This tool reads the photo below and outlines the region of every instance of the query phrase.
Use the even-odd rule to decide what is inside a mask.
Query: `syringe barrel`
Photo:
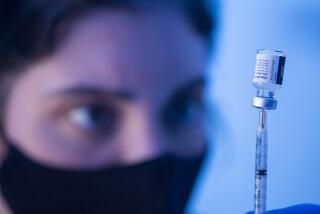
[[[255,197],[254,206],[255,214],[261,214],[266,211],[267,188],[267,171],[268,149],[268,145],[267,118],[267,114],[265,110],[261,110],[259,114],[259,119],[257,131],[256,142],[256,154],[255,177]]]

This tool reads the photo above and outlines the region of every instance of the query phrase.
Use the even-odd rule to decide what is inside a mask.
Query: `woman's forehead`
[[[103,87],[121,90],[125,89],[146,92],[147,89],[152,93],[161,93],[163,94],[197,78],[203,74],[206,66],[206,44],[204,39],[192,30],[187,20],[178,12],[170,11],[166,13],[160,12],[137,14],[119,10],[120,11],[100,11],[84,18],[74,25],[67,39],[63,42],[61,46],[53,57],[54,63],[49,63],[51,67],[47,73],[51,78],[52,84],[55,79],[59,80],[53,90],[60,89],[64,87],[93,86],[103,88]]]

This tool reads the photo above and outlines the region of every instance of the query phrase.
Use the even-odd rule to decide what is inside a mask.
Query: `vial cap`
[[[277,107],[277,100],[276,100],[273,98],[261,97],[255,96],[253,99],[253,107],[261,109],[271,110],[275,110]]]

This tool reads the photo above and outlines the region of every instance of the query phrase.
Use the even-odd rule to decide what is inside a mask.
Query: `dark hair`
[[[121,8],[132,10],[146,10],[161,7],[177,7],[182,10],[190,20],[190,22],[196,31],[202,35],[209,41],[213,27],[213,20],[212,15],[202,0],[108,0],[12,0],[0,0],[0,77],[5,73],[12,72],[18,68],[48,54],[52,53],[58,45],[59,40],[58,26],[66,20],[80,15],[91,9],[100,7]]]

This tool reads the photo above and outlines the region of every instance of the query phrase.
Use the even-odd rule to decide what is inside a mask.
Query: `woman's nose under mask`
[[[204,158],[205,153],[196,158],[180,158],[170,155],[165,155],[161,157],[135,165],[91,170],[66,170],[45,166],[30,159],[9,142],[8,155],[2,164],[0,171],[0,182],[2,194],[12,211],[17,214],[106,214],[104,213],[113,214],[179,214],[183,212],[188,200],[194,182]]]

